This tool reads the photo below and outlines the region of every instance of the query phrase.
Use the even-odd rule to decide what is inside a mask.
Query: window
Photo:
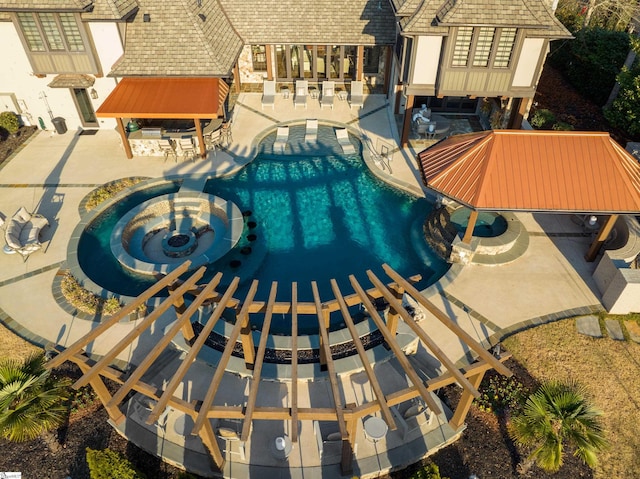
[[[71,13],[17,13],[17,18],[28,47],[31,52],[43,52],[47,51],[56,52],[81,52],[85,51],[85,46],[83,40],[75,15]]]
[[[267,71],[266,45],[251,45],[252,53],[253,71],[260,72]]]
[[[484,68],[488,67],[501,68],[508,68],[510,63],[517,34],[517,28],[512,28],[474,27],[459,27],[457,33],[452,56],[452,67],[463,67]]]
[[[499,39],[494,62],[494,67],[499,68],[508,68],[510,63],[512,53],[515,42],[516,32],[516,28],[503,28]]]
[[[481,27],[478,32],[478,39],[476,45],[473,63],[473,67],[487,67],[489,62],[489,58],[491,54],[495,30],[494,28],[485,27]]]
[[[456,67],[463,67],[467,66],[470,52],[470,48],[472,40],[473,31],[473,27],[459,27],[454,48],[452,65]]]
[[[41,36],[35,19],[32,14],[26,13],[18,13],[18,18],[21,28],[30,51],[38,52],[39,51],[46,51],[43,40]]]
[[[367,74],[375,74],[379,73],[379,62],[381,51],[381,46],[374,46],[372,47],[364,47],[363,72]]]

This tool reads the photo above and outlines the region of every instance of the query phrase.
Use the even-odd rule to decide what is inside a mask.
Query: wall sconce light
[[[199,12],[198,17],[202,20],[200,21],[205,22],[206,20],[206,16],[204,14],[200,13]]]
[[[150,14],[146,13],[144,14],[143,15],[143,20],[145,23],[149,23],[151,21],[150,16]]]
[[[90,95],[93,100],[98,99],[98,93],[93,87],[90,91]]]

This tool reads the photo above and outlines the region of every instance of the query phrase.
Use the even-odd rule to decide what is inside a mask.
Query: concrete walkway
[[[163,161],[163,157],[138,157],[126,160],[117,132],[101,130],[95,135],[39,133],[16,155],[0,165],[0,211],[9,217],[21,206],[45,215],[52,225],[43,232],[45,247],[24,262],[19,255],[0,255],[0,321],[19,334],[41,345],[51,342],[64,346],[72,343],[92,328],[95,324],[63,311],[52,294],[53,279],[66,258],[67,245],[80,218],[78,207],[83,198],[97,186],[114,179],[133,176],[157,177],[175,175],[213,176],[234,173],[254,157],[258,139],[274,129],[279,122],[302,121],[307,118],[345,124],[354,132],[364,134],[375,148],[381,142],[397,146],[398,138],[395,121],[384,96],[368,96],[364,109],[351,110],[345,101],[336,101],[334,110],[323,110],[311,100],[308,109],[294,109],[291,100],[277,99],[275,109],[261,110],[259,94],[239,94],[233,116],[233,142],[228,149],[194,162]],[[586,263],[583,258],[589,243],[568,216],[518,214],[529,233],[530,244],[526,253],[511,263],[494,267],[480,265],[454,266],[442,280],[425,292],[437,306],[478,340],[489,346],[511,332],[534,325],[576,315],[588,314],[602,310],[599,294],[591,276],[597,263]],[[391,163],[392,174],[386,169],[375,172],[388,181],[415,193],[423,192],[415,159],[416,149],[395,149]],[[421,323],[450,358],[462,364],[472,360],[467,349],[454,334],[434,319],[428,318]],[[157,328],[146,333],[117,359],[124,362],[144,356],[174,318],[168,313],[159,322]],[[92,345],[92,353],[103,354],[137,324],[118,323],[106,337]],[[362,475],[373,474],[381,468],[381,454],[374,450],[371,457],[371,471],[361,470]],[[229,476],[245,477],[230,471]]]

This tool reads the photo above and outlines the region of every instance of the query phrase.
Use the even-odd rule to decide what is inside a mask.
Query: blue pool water
[[[277,157],[262,154],[237,174],[228,178],[212,179],[207,182],[205,192],[233,202],[245,213],[245,230],[239,243],[227,254],[209,267],[206,280],[219,271],[223,272],[223,284],[238,275],[242,281],[235,297],[244,298],[253,278],[261,280],[256,300],[266,301],[272,281],[278,281],[277,301],[288,301],[291,296],[291,282],[298,282],[298,301],[313,301],[311,282],[316,281],[323,301],[334,298],[329,281],[335,277],[343,295],[354,293],[347,276],[354,275],[364,288],[372,287],[365,272],[370,269],[386,283],[390,281],[380,266],[385,262],[405,277],[421,273],[423,280],[416,286],[423,288],[433,283],[447,271],[449,265],[431,252],[422,235],[422,225],[433,205],[427,200],[411,196],[386,185],[372,175],[359,157],[346,158],[339,156],[315,157]],[[109,236],[114,224],[126,211],[149,198],[177,190],[177,186],[171,182],[165,187],[136,193],[98,218],[82,236],[79,247],[79,257],[82,268],[92,280],[110,291],[131,296],[137,295],[152,283],[151,279],[125,272],[109,251]],[[274,317],[272,331],[288,330],[290,322],[284,317]],[[317,324],[305,327],[301,322],[301,332],[317,332]]]
[[[474,227],[473,236],[480,237],[494,237],[502,235],[507,229],[508,225],[506,220],[503,216],[496,213],[481,211],[479,213]],[[471,210],[467,208],[459,208],[452,213],[450,218],[452,223],[456,226],[457,230],[464,233],[466,230]]]

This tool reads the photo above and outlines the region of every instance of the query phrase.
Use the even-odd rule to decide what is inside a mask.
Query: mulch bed
[[[425,462],[432,462],[438,465],[442,477],[453,479],[467,479],[474,474],[480,479],[519,479],[526,477],[541,479],[576,478],[594,478],[593,471],[569,452],[566,453],[563,466],[557,474],[547,473],[534,466],[527,477],[517,473],[517,465],[526,458],[526,453],[516,446],[507,433],[507,416],[482,411],[474,403],[466,420],[467,427],[460,440],[429,457]],[[537,386],[536,380],[528,374],[525,368],[511,358],[505,363],[527,390],[534,390]],[[457,386],[450,386],[440,391],[440,397],[453,410],[458,403],[462,389]],[[418,464],[390,475],[391,479],[407,479],[417,470]],[[494,370],[484,377],[483,384],[493,375],[497,374]]]
[[[0,164],[4,162],[9,156],[19,149],[22,144],[38,130],[36,126],[22,126],[15,134],[7,136],[0,134]]]

